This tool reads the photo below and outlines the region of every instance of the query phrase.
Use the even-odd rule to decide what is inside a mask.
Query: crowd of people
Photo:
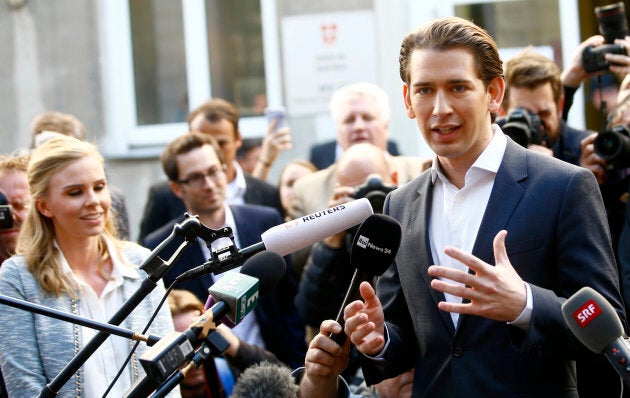
[[[626,208],[630,183],[630,159],[609,159],[595,148],[599,133],[569,126],[566,121],[576,90],[586,81],[607,72],[620,81],[617,98],[607,112],[607,131],[630,125],[630,55],[606,54],[609,70],[586,73],[580,57],[585,48],[603,45],[602,36],[590,37],[577,48],[571,64],[561,71],[555,62],[529,48],[505,62],[500,59],[496,43],[485,30],[464,18],[448,17],[430,21],[403,37],[399,58],[405,111],[434,155],[429,158],[401,155],[389,134],[390,111],[388,94],[374,83],[358,82],[340,87],[330,99],[330,110],[337,132],[336,140],[314,146],[311,159],[294,159],[283,164],[277,184],[267,179],[281,152],[293,149],[290,128],[271,121],[265,138],[247,141],[240,133],[238,108],[225,99],[211,98],[188,114],[188,129],[165,146],[160,159],[165,178],[150,186],[137,240],[132,242],[123,191],[108,186],[104,159],[95,145],[86,141],[84,125],[73,115],[52,111],[33,119],[31,149],[0,157],[0,192],[6,199],[7,221],[0,230],[0,294],[107,324],[148,280],[155,286],[119,324],[130,330],[160,336],[186,331],[216,301],[207,288],[239,272],[240,267],[181,281],[177,277],[194,267],[260,242],[263,233],[276,225],[360,198],[369,180],[384,199],[370,201],[374,211],[396,219],[403,231],[397,256],[384,274],[360,284],[360,298],[340,309],[354,273],[350,254],[357,229],[344,230],[284,257],[286,268],[275,286],[256,294],[257,307],[230,329],[216,319],[212,328],[228,346],[187,375],[168,396],[199,397],[253,396],[322,397],[356,396],[371,397],[630,397],[619,376],[602,355],[589,351],[571,332],[562,315],[561,304],[586,285],[606,297],[627,332],[626,306],[630,305],[630,209]],[[9,327],[0,328],[0,396],[38,396],[79,352],[99,338],[96,330],[5,305],[0,313],[3,325],[20,324],[20,333]],[[161,383],[145,372],[142,357],[150,348],[116,335],[103,340],[55,394],[65,397],[123,396],[148,380],[152,388]],[[213,235],[178,231],[192,215]],[[616,44],[630,49],[630,37],[616,40]],[[333,320],[341,309],[344,322]],[[333,335],[348,335],[342,344]]]

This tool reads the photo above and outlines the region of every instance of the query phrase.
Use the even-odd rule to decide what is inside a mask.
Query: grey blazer
[[[1,306],[0,311],[0,362],[8,393],[12,397],[36,397],[44,386],[52,380],[75,355],[75,325],[55,319],[6,306]],[[0,270],[0,294],[38,304],[68,313],[73,313],[72,299],[65,293],[58,297],[43,292],[38,282],[28,270],[23,256],[13,256],[4,262]],[[160,281],[157,288],[140,304],[120,326],[140,333],[143,329],[166,291]],[[174,330],[169,308],[166,304],[160,310],[148,333],[161,337]],[[84,396],[83,385],[84,381],[82,367],[59,391],[58,397],[73,397]],[[149,251],[130,241],[121,254],[133,264],[140,264],[148,256]],[[139,344],[133,359],[127,366],[131,366],[132,382],[144,374],[141,364],[137,360],[148,348],[145,343]],[[147,275],[139,270],[140,278],[126,278],[122,286],[123,296],[125,300],[131,297]],[[80,346],[88,342],[81,342],[81,332],[78,336]]]

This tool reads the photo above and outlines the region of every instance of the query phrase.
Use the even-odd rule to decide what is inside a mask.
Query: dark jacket
[[[527,333],[505,323],[471,315],[460,315],[456,329],[449,313],[438,309],[437,303],[445,300],[444,295],[430,286],[432,279],[426,269],[433,264],[428,233],[433,188],[431,173],[427,172],[389,195],[384,212],[402,222],[403,236],[395,262],[379,279],[376,290],[383,306],[389,334],[389,343],[383,364],[366,359],[362,367],[366,380],[371,385],[415,367],[413,397],[578,397],[574,360],[595,356],[574,338],[564,321],[561,310],[562,302],[584,286],[591,286],[611,302],[625,326],[625,316],[604,208],[595,178],[589,171],[525,149],[508,139],[506,151],[494,183],[472,252],[483,261],[494,265],[493,238],[502,229],[509,231],[505,243],[510,261],[521,278],[530,285],[534,308]]]
[[[286,364],[293,367],[303,364],[306,351],[304,324],[300,321],[294,305],[297,285],[289,263],[285,275],[272,291],[261,294],[257,306],[254,311],[260,328],[265,347]],[[242,248],[261,242],[261,234],[273,226],[281,224],[282,219],[276,210],[265,206],[247,205],[232,205],[231,207]],[[197,243],[186,248],[164,277],[164,286],[169,287],[177,276],[188,270],[206,262],[202,249]],[[214,282],[211,273],[198,278],[178,283],[177,288],[189,290],[205,303],[208,296],[208,289]],[[183,214],[147,236],[141,244],[153,250],[170,235],[175,224],[183,220]],[[167,260],[184,239],[178,237],[159,254],[162,259]],[[291,261],[286,256],[285,261]]]

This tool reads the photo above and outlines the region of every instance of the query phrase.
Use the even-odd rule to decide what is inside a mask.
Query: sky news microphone
[[[194,352],[223,319],[228,319],[233,325],[238,323],[250,312],[254,309],[257,303],[259,292],[263,293],[274,288],[285,273],[286,265],[283,257],[273,252],[266,251],[257,254],[248,259],[243,266],[240,273],[231,273],[226,275],[213,285],[209,290],[215,299],[215,303],[184,332],[174,332],[165,336],[141,357],[140,362],[148,375],[133,386],[125,397],[145,397],[149,394],[184,363],[193,356]]]
[[[399,248],[402,234],[400,222],[389,216],[381,214],[375,214],[368,217],[359,227],[355,234],[350,252],[350,264],[355,270],[349,288],[338,313],[336,320],[342,327],[342,332],[338,334],[331,334],[330,337],[342,347],[345,342],[347,335],[343,332],[344,321],[343,317],[344,309],[348,304],[360,297],[359,288],[362,281],[372,281],[375,276],[380,276],[393,262]]]
[[[594,352],[605,356],[620,376],[626,385],[630,386],[630,348],[624,333],[622,324],[613,306],[600,294],[590,287],[583,287],[566,301],[561,308],[566,323],[576,338],[589,349]]]
[[[309,246],[327,237],[348,229],[362,222],[373,213],[372,207],[368,199],[362,198],[320,211],[270,228],[261,235],[261,242],[255,244],[239,250],[237,256],[227,256],[216,261],[213,259],[178,276],[175,281],[189,280],[210,273],[217,274],[239,266],[244,260],[256,253],[266,250],[272,251],[284,256]]]

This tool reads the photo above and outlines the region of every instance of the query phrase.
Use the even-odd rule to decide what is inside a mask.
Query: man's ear
[[[501,105],[505,91],[505,82],[502,76],[497,76],[492,79],[489,84],[487,89],[488,99],[488,109],[490,113],[494,113],[499,114],[501,111]]]
[[[403,98],[407,116],[411,119],[413,119],[416,117],[415,112],[413,108],[410,96],[410,92],[409,87],[407,83],[403,83]]]
[[[184,199],[184,195],[180,185],[179,183],[169,180],[169,185],[174,194],[179,198],[183,200]]]
[[[52,213],[49,207],[48,202],[44,199],[36,199],[35,201],[35,205],[38,211],[44,216],[48,218],[52,218]]]

